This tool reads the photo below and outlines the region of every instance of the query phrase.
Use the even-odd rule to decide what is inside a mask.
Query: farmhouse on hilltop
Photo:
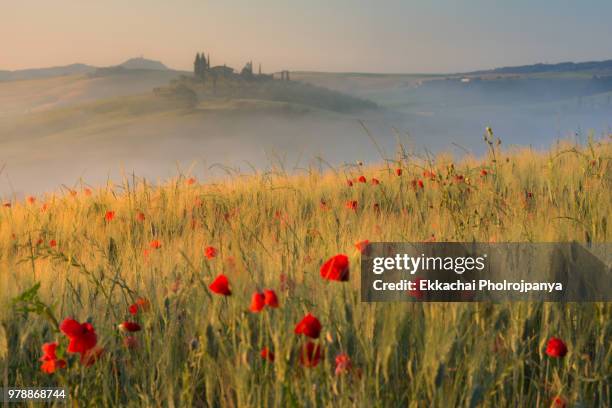
[[[248,61],[239,73],[236,73],[233,68],[223,65],[211,66],[210,61],[211,61],[210,54],[206,55],[203,53],[197,53],[194,62],[194,68],[193,72],[195,77],[205,82],[210,78],[214,81],[218,78],[231,78],[236,79],[240,78],[248,80],[270,80],[274,79],[274,74],[263,74],[261,71],[261,64],[259,64],[258,74],[253,72],[253,61]],[[289,81],[289,71],[282,71],[281,80]]]

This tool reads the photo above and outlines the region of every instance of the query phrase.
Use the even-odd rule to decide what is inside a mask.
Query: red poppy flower
[[[366,183],[367,181],[366,177],[362,175],[362,176],[359,177],[357,181],[361,183]]]
[[[353,182],[351,180],[347,180],[347,184],[350,188],[351,187],[353,186]]]
[[[264,290],[265,305],[272,308],[278,308],[279,304],[277,296],[274,290],[268,289]]]
[[[84,194],[87,196],[91,196],[92,194],[92,190],[89,188],[85,188],[84,190]]]
[[[128,309],[130,314],[135,315],[139,312],[138,311],[142,309],[144,311],[148,310],[150,306],[150,302],[145,298],[138,298],[134,304],[130,305]]]
[[[141,330],[141,326],[138,323],[129,321],[126,321],[118,325],[118,327],[121,331],[128,332],[136,332]]]
[[[214,293],[226,296],[231,296],[231,291],[229,288],[229,282],[227,278],[224,274],[219,274],[215,279],[209,286],[209,289]]]
[[[36,202],[36,198],[32,196],[28,196],[27,198],[27,202],[30,204],[34,204]]]
[[[301,364],[306,367],[316,367],[319,363],[322,357],[321,346],[309,341],[303,347],[301,351],[300,360]]]
[[[151,249],[160,249],[162,246],[161,241],[157,239],[153,240],[152,240],[149,245]]]
[[[81,323],[71,318],[66,318],[60,325],[60,329],[70,340],[67,351],[73,353],[80,353],[82,357],[90,350],[96,346],[97,342],[97,336],[93,327],[89,322]]]
[[[216,257],[218,252],[216,248],[211,246],[209,246],[205,248],[205,255],[207,259],[212,259]]]
[[[197,180],[195,178],[191,177],[186,180],[186,184],[188,185],[192,185],[196,183]]]
[[[131,350],[137,349],[139,347],[139,343],[137,338],[133,336],[127,336],[123,338],[123,343],[125,347]]]
[[[264,309],[265,305],[265,295],[262,293],[258,292],[254,292],[252,296],[250,308],[251,312],[257,313],[262,311]]]
[[[567,404],[566,400],[559,396],[556,397],[552,399],[551,408],[566,408]]]
[[[57,245],[57,241],[55,239],[51,239],[53,240],[50,240],[49,245],[51,247],[56,247]]]
[[[375,185],[379,185],[380,183],[380,181],[378,179],[374,178],[372,178],[371,181],[372,184]]]
[[[260,354],[262,358],[271,362],[274,362],[275,358],[275,354],[267,347],[265,347],[261,350]]]
[[[424,183],[423,181],[419,179],[417,183],[419,188],[423,189],[424,187]]]
[[[354,200],[350,200],[345,203],[345,207],[350,210],[356,211],[358,206],[358,201]]]
[[[403,171],[402,172],[402,168],[396,168],[395,173],[397,176],[401,176]]]
[[[554,358],[561,358],[566,355],[568,350],[566,344],[559,338],[555,337],[551,337],[547,343],[546,352],[547,355]]]
[[[136,216],[136,220],[140,222],[144,222],[146,218],[145,214],[143,212],[139,212]]]
[[[133,305],[130,305],[129,310],[131,315],[134,315],[138,313],[138,306],[135,302]]]
[[[318,319],[314,316],[312,314],[308,313],[296,326],[294,330],[294,334],[302,334],[308,337],[315,339],[319,337],[321,330],[321,324]]]
[[[56,355],[57,342],[49,342],[42,345],[43,356],[39,359],[44,363],[41,366],[41,371],[50,374],[54,373],[57,369],[66,367],[66,361],[63,359],[58,359]]]
[[[335,369],[335,374],[338,375],[344,374],[349,372],[350,371],[352,367],[352,363],[350,357],[345,353],[340,353],[335,359],[336,366]]]
[[[338,254],[328,259],[320,269],[320,274],[324,279],[336,281],[348,281],[349,277],[349,262],[348,257],[344,254]]]
[[[105,220],[108,222],[112,221],[114,219],[115,215],[115,211],[110,211],[110,210],[106,212],[105,216]]]
[[[484,177],[488,175],[488,171],[485,169],[481,169],[480,173],[481,177]]]
[[[367,249],[369,244],[369,240],[363,240],[355,243],[355,247],[359,252],[363,254]]]

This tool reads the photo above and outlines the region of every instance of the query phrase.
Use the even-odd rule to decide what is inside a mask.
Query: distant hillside
[[[0,70],[0,81],[5,81],[24,80],[56,77],[72,75],[78,75],[94,73],[101,68],[86,64],[76,63],[71,65],[52,67],[27,69],[11,71],[5,70]],[[108,69],[117,68],[135,70],[169,71],[169,68],[159,61],[139,57],[129,59],[121,64],[114,66],[102,68],[108,73],[113,71]]]
[[[147,59],[140,57],[136,58],[132,58],[118,65],[119,66],[128,69],[135,69],[156,70],[169,70],[164,64],[159,61]]]
[[[39,68],[9,71],[0,71],[0,81],[24,80],[31,79],[54,77],[88,73],[96,71],[96,67],[84,64],[76,63],[71,65],[43,68]]]
[[[604,61],[594,61],[577,63],[571,62],[565,62],[554,64],[547,64],[541,63],[529,65],[504,67],[497,68],[489,70],[484,70],[472,72],[468,74],[523,74],[548,73],[573,72],[580,71],[612,71],[612,60],[606,60]]]
[[[344,113],[373,109],[377,109],[377,104],[369,100],[359,98],[318,86],[298,81],[283,81],[270,79],[266,80],[252,81],[238,78],[229,79],[220,77],[213,81],[204,82],[197,79],[185,76],[178,80],[173,81],[169,87],[156,88],[155,93],[160,96],[171,96],[191,100],[193,104],[206,100],[219,99],[230,99],[234,100],[243,99],[278,102],[301,105],[323,110]]]
[[[140,70],[119,68],[96,69],[98,70],[82,75],[71,75],[15,81],[0,81],[0,119],[4,116],[26,113],[77,105],[84,102],[89,102],[103,99],[142,94],[150,94],[153,88],[166,85],[172,80],[178,78],[182,73],[178,71],[168,70]]]

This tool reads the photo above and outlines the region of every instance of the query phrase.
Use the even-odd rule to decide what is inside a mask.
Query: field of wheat
[[[416,157],[399,148],[396,158],[376,164],[357,163],[324,170],[308,169],[289,175],[280,169],[252,175],[236,174],[219,183],[200,183],[195,176],[182,176],[157,186],[135,178],[99,188],[81,184],[58,193],[2,202],[0,214],[0,374],[4,386],[65,387],[76,406],[205,406],[216,407],[301,406],[515,407],[610,406],[612,375],[612,303],[361,303],[359,293],[359,253],[369,241],[433,241],[538,242],[576,241],[605,242],[610,240],[612,146],[609,137],[582,145],[558,144],[543,152],[522,148],[503,150],[490,131],[485,137],[489,150],[484,157],[453,160],[451,156]],[[326,261],[345,253],[349,265],[338,273]]]

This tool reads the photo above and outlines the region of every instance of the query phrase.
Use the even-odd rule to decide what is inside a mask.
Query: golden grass
[[[63,384],[82,405],[136,406],[547,406],[555,396],[586,406],[609,406],[612,360],[610,304],[543,304],[539,303],[489,304],[364,304],[359,299],[359,254],[353,245],[358,241],[578,241],[607,242],[610,238],[611,145],[608,139],[586,146],[558,145],[547,153],[523,149],[503,153],[493,143],[484,159],[468,158],[455,164],[445,155],[430,161],[404,156],[381,167],[346,166],[323,173],[315,171],[289,176],[280,171],[247,176],[237,174],[229,181],[216,184],[190,184],[182,177],[157,187],[135,179],[87,192],[85,188],[62,195],[50,195],[0,208],[0,366],[8,385],[37,386]],[[68,316],[93,322],[106,354],[91,367],[82,367],[68,354],[70,368],[48,375],[39,371],[40,344],[58,339],[65,348],[65,340],[43,312],[49,311],[58,321]],[[300,367],[298,349],[305,341],[293,334],[294,326],[308,310],[322,321],[324,359],[316,368]],[[145,330],[136,333],[139,349],[127,350],[115,325],[129,318],[127,308],[139,296],[151,300],[151,310],[136,317]],[[349,283],[324,282],[319,275],[320,264],[336,253],[349,254],[352,274]],[[273,287],[280,297],[280,308],[257,314],[247,312],[252,292]],[[555,335],[567,342],[570,353],[562,360],[549,359],[543,352],[548,337]],[[219,272],[228,275],[234,295],[226,298],[211,294],[207,286]],[[348,353],[355,368],[351,374],[334,376],[334,357],[341,352]],[[39,282],[38,295],[14,304],[9,301]],[[277,355],[274,364],[262,360],[258,352],[268,346]],[[218,257],[208,260],[203,253],[208,244],[220,249]],[[347,200],[357,200],[357,211],[346,209]],[[363,174],[369,182],[346,184]],[[18,310],[27,304],[41,314]],[[115,211],[114,220],[105,221],[106,211]],[[151,249],[150,241],[159,240],[162,248]]]

